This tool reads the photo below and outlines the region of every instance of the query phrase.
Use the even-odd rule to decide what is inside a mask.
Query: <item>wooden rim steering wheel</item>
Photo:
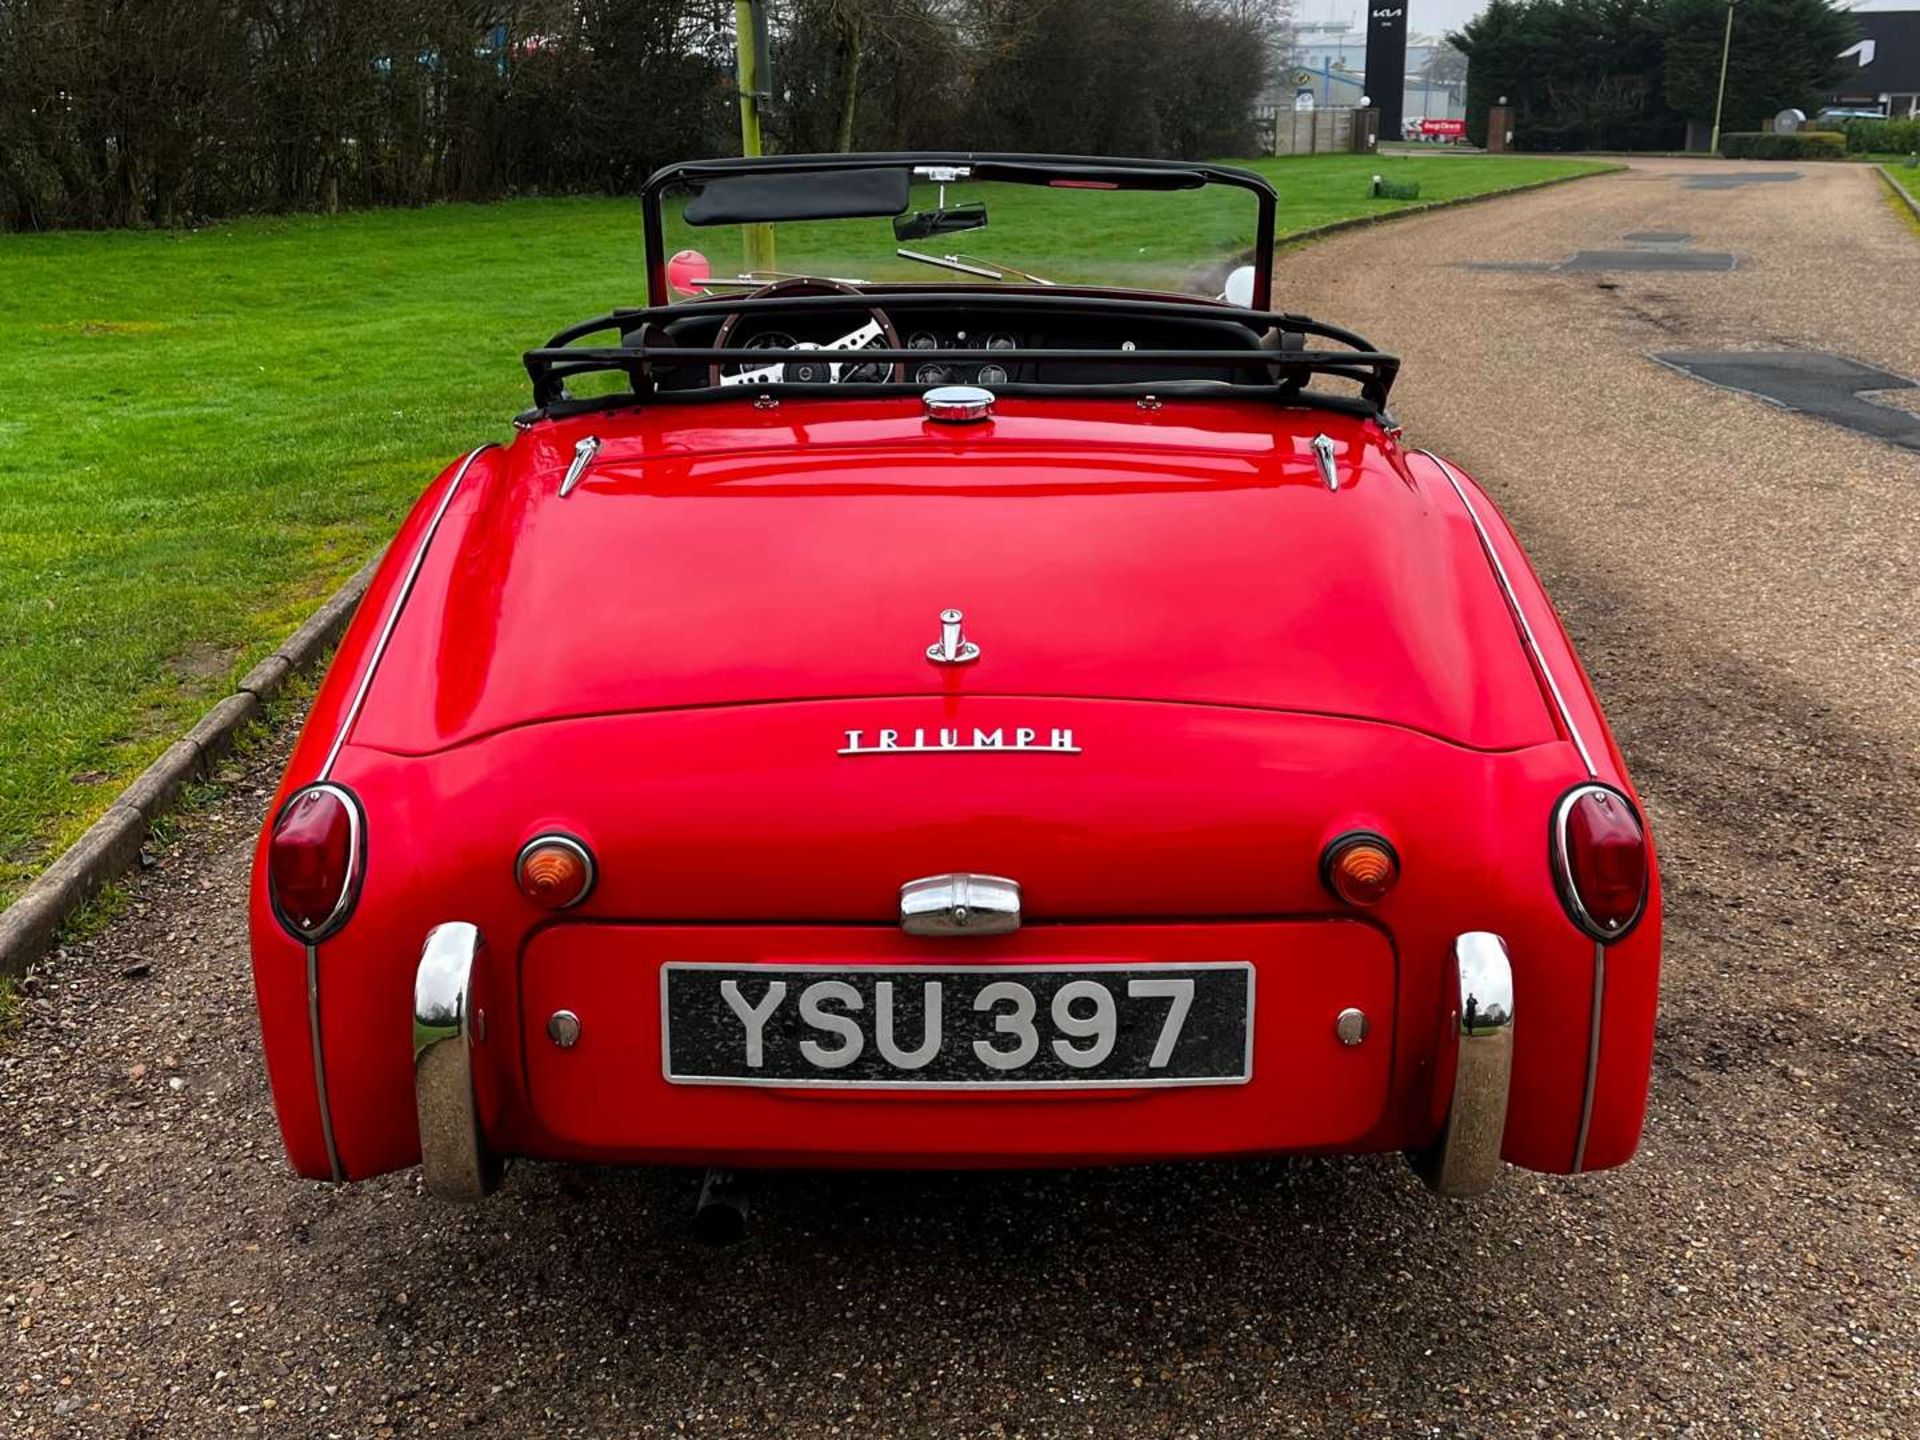
[[[901,349],[898,331],[887,312],[875,304],[865,307],[871,324],[818,347],[824,361],[850,368],[863,364],[857,358],[859,350],[868,342],[858,339],[863,330],[876,328],[886,348]],[[841,294],[860,299],[863,294],[856,286],[832,279],[799,276],[773,282],[752,292],[747,298],[756,300],[813,294]],[[727,314],[716,335],[714,348],[729,349],[733,337],[746,312],[735,310]],[[746,375],[723,376],[721,362],[714,362],[710,367],[709,385],[715,388],[752,383]],[[896,383],[904,379],[904,364],[896,361],[890,365],[887,380]],[[752,352],[743,348],[743,359]]]

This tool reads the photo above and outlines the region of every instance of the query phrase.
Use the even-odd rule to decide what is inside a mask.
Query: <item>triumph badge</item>
[[[962,632],[962,611],[950,607],[940,612],[941,638],[927,648],[926,655],[930,662],[940,665],[964,665],[976,661],[981,654],[979,645],[965,639]]]

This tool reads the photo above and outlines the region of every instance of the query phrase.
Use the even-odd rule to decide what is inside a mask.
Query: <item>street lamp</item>
[[[1709,146],[1710,153],[1718,153],[1732,29],[1735,0],[1728,0],[1726,21],[1715,111]]]

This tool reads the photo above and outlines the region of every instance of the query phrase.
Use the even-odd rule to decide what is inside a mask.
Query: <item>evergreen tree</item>
[[[1855,18],[1824,0],[1739,0],[1733,7],[1732,39],[1728,57],[1722,132],[1754,131],[1778,111],[1794,106],[1811,115],[1837,84],[1845,64],[1838,57],[1857,37]],[[1727,19],[1726,0],[1667,0],[1666,96],[1670,104],[1693,120],[1710,120],[1714,112]]]

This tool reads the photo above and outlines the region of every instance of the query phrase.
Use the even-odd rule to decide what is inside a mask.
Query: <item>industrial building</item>
[[[1857,0],[1846,7],[1857,17],[1860,38],[1842,55],[1849,67],[1829,101],[1834,108],[1876,110],[1892,117],[1920,116],[1920,0]]]

